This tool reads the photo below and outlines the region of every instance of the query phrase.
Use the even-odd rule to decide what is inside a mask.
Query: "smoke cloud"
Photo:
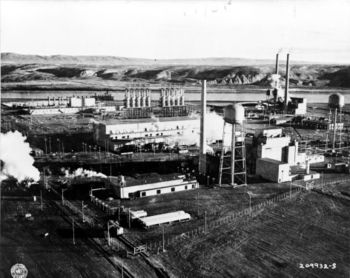
[[[95,171],[91,170],[87,170],[82,168],[77,168],[73,173],[69,173],[69,170],[65,170],[65,177],[67,178],[84,177],[88,178],[95,177],[107,178],[107,176],[102,173],[99,173]]]
[[[40,177],[40,173],[37,168],[33,167],[34,159],[30,154],[31,150],[29,143],[25,141],[27,138],[17,131],[12,132],[7,132],[6,134],[0,133],[0,159],[2,162],[2,167],[0,175],[0,180],[4,180],[8,177],[12,177],[18,180],[19,183],[25,180],[39,181]]]

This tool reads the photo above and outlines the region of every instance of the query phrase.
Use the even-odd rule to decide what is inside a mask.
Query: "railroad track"
[[[121,274],[123,274],[123,277],[128,278],[134,278],[134,275],[124,267],[115,263],[110,257],[110,255],[107,250],[104,249],[95,239],[90,237],[85,233],[85,229],[82,226],[79,221],[76,221],[75,223],[85,236],[84,241],[88,246],[92,248],[100,254],[101,254],[104,259],[114,267],[116,271],[117,271]],[[48,200],[49,204],[53,207],[57,208],[58,210],[62,212],[61,216],[70,226],[71,224],[71,220],[70,211],[67,209],[61,206],[56,202],[52,200]]]

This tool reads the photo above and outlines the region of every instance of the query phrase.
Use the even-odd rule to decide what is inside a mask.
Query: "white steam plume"
[[[0,180],[4,180],[8,177],[12,177],[18,180],[19,183],[25,180],[32,180],[36,182],[40,179],[40,173],[37,168],[33,167],[34,159],[30,154],[31,150],[28,142],[24,142],[27,138],[17,131],[12,132],[7,132],[6,134],[0,133],[0,159],[3,163],[0,176]]]
[[[107,176],[102,173],[99,173],[95,171],[83,169],[84,168],[77,168],[73,173],[69,173],[69,171],[67,170],[65,170],[65,177],[67,178],[84,177],[90,178],[93,177],[97,177],[106,178]]]
[[[222,140],[223,130],[223,126],[224,122],[223,117],[214,112],[211,112],[206,114],[206,136],[207,144],[209,144],[218,140]],[[180,145],[195,145],[199,146],[200,142],[200,131],[198,130],[194,133],[191,132],[191,130],[185,130],[183,134],[171,137],[166,140],[169,145],[179,144]],[[225,142],[230,145],[230,135],[232,131],[230,131],[231,127],[232,126],[228,125],[225,135]],[[206,147],[206,153],[214,153],[213,149],[207,145]]]

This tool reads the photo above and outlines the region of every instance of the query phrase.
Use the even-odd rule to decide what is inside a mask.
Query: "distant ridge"
[[[41,64],[64,65],[97,65],[95,66],[108,65],[116,66],[119,65],[192,65],[196,66],[202,65],[225,66],[241,66],[264,65],[274,64],[274,59],[254,59],[221,57],[223,58],[201,58],[179,59],[153,59],[135,58],[111,56],[98,56],[94,55],[88,56],[84,56],[80,55],[76,56],[70,55],[50,55],[48,56],[36,55],[18,54],[16,53],[6,52],[1,54],[1,63],[23,64]],[[312,63],[298,61],[300,62],[293,61],[293,64],[310,64]]]

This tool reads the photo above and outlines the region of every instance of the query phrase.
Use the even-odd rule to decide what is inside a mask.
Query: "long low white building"
[[[173,212],[162,214],[139,218],[139,220],[141,223],[145,228],[149,228],[158,225],[170,223],[187,221],[191,219],[191,215],[183,211],[176,211],[174,212]]]
[[[199,118],[195,118],[187,116],[182,117],[169,117],[155,118],[133,119],[113,119],[102,121],[94,125],[94,139],[96,143],[102,146],[106,146],[107,140],[110,151],[116,151],[120,146],[119,140],[125,140],[143,139],[146,142],[166,142],[166,137],[181,137],[184,133],[189,134],[198,134],[199,128]]]
[[[110,177],[112,189],[117,196],[122,199],[126,199],[141,198],[145,197],[177,192],[195,189],[199,188],[199,184],[196,179],[189,179],[182,175],[175,174],[163,175],[159,175],[155,173],[139,175],[138,178],[121,176],[117,177]]]

